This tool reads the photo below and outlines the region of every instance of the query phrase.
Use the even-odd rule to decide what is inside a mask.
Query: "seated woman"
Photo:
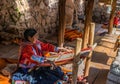
[[[46,62],[48,62],[45,59],[44,54],[43,56],[43,51],[57,52],[58,51],[58,47],[54,46],[50,44],[46,44],[37,40],[38,36],[37,37],[37,33],[35,29],[28,28],[30,29],[26,29],[24,33],[24,37],[26,41],[22,44],[20,51],[20,56],[21,58],[19,60],[19,67],[16,72],[12,75],[12,80],[16,81],[21,80],[30,82],[28,83],[31,84],[55,84],[56,81],[64,79],[63,78],[64,74],[61,70],[60,67],[56,67],[55,69],[51,69],[51,67],[41,67],[33,68],[40,65],[39,64]]]

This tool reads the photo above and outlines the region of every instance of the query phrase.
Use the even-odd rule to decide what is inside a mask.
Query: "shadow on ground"
[[[92,60],[92,62],[101,63],[106,65],[109,58],[109,57],[106,53],[98,52],[94,51],[93,54],[91,62]]]
[[[92,67],[90,67],[88,80],[89,84],[106,84],[107,76],[109,70],[107,69],[100,69]]]

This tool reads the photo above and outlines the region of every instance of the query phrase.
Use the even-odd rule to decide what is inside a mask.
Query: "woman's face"
[[[37,39],[38,41],[38,33],[37,33],[32,37],[29,36],[28,39],[30,42],[35,43],[36,41]]]

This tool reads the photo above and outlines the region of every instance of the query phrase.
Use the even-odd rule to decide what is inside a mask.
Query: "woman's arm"
[[[22,49],[21,55],[22,53],[22,57],[21,62],[23,58],[24,61],[25,59],[32,63],[37,63],[35,64],[44,62],[44,57],[35,55],[35,54],[32,49],[32,46],[28,46],[30,45],[26,46]]]
[[[43,51],[48,51],[52,52],[65,51],[69,51],[69,50],[63,47],[57,47],[51,44],[47,43],[40,42],[42,52]]]
[[[53,51],[57,52],[58,51],[58,47],[55,46],[51,44],[47,43],[40,42],[41,48],[42,51],[46,51],[55,52]]]

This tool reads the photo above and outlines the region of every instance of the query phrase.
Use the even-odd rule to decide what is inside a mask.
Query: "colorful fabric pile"
[[[25,69],[26,68],[20,68],[16,71],[12,77],[12,80],[17,81],[19,80],[24,81],[29,81],[29,84],[54,84],[55,82],[56,81],[61,79],[62,81],[64,74],[63,72],[62,72],[60,67],[56,67],[55,69],[50,69],[50,67],[39,67],[41,68],[37,68],[30,71],[30,69],[29,68]]]
[[[71,41],[75,40],[77,38],[82,38],[82,32],[77,31],[79,30],[73,29],[67,29],[65,30],[65,34],[64,38]]]
[[[0,84],[12,84],[8,81],[11,80],[7,77],[0,75]]]

